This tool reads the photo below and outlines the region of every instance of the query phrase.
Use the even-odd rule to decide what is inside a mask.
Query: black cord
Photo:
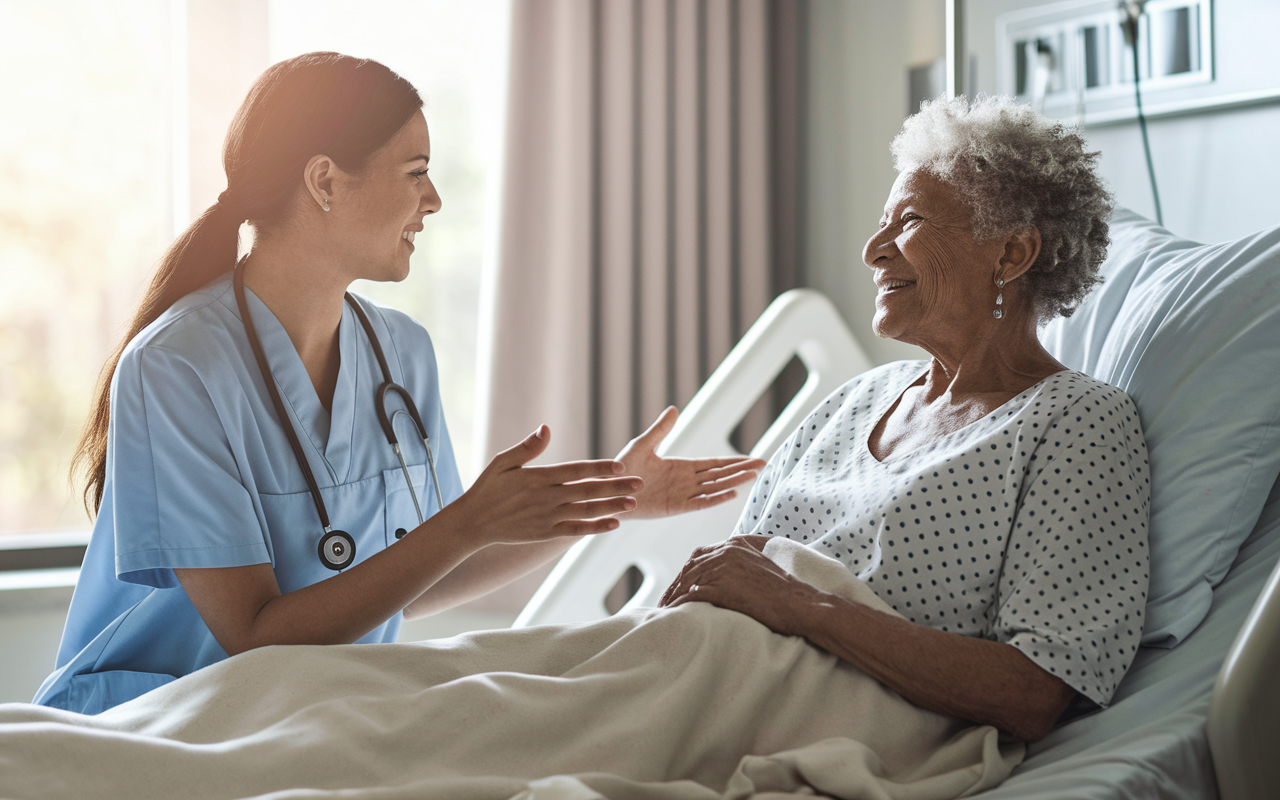
[[[1131,22],[1134,32],[1132,46],[1134,73],[1135,96],[1137,115],[1142,137],[1148,173],[1153,195],[1157,223],[1163,228],[1162,211],[1153,164],[1146,122],[1142,107],[1140,88],[1140,67],[1137,39],[1137,18],[1132,18]]]

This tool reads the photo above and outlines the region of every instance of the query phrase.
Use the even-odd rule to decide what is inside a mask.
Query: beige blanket
[[[696,602],[673,610],[641,609],[595,623],[476,633],[417,644],[264,648],[228,659],[98,716],[87,717],[24,704],[0,705],[0,796],[8,798],[526,798],[531,800],[761,798],[791,795],[926,800],[967,796],[1000,783],[1023,756],[1021,744],[1000,742],[993,727],[972,727],[913,706],[869,677],[799,638],[778,636],[745,615]],[[786,540],[773,540],[765,553],[800,578],[860,602],[886,607],[838,563]]]

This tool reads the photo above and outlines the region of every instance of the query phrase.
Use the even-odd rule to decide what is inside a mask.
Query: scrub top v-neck
[[[173,574],[174,568],[212,568],[271,563],[283,594],[334,576],[319,560],[316,549],[322,530],[307,484],[272,404],[239,317],[229,274],[179,301],[129,343],[113,376],[104,496],[67,620],[55,670],[41,688],[34,702],[84,713],[97,713],[226,657]],[[403,472],[380,427],[373,399],[382,374],[354,312],[344,305],[339,331],[340,366],[330,411],[324,408],[285,329],[251,290],[246,299],[271,371],[334,524],[355,538],[358,563],[396,543],[397,531],[416,528],[417,516]],[[426,331],[408,315],[361,300],[387,355],[393,378],[413,395],[436,451],[436,464],[445,504],[463,491],[441,407],[434,351]],[[426,452],[406,415],[399,415],[398,432],[425,517],[439,511],[427,477]],[[398,614],[359,641],[395,641],[402,618]]]

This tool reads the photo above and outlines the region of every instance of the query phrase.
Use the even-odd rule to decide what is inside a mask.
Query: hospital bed
[[[1193,415],[1258,415],[1260,423],[1249,435],[1263,438],[1246,482],[1265,482],[1231,509],[1253,524],[1218,549],[1231,568],[1217,577],[1206,617],[1175,647],[1143,646],[1109,707],[1065,722],[1029,748],[1026,760],[1003,785],[983,795],[990,798],[1220,798],[1234,800],[1280,797],[1280,490],[1274,453],[1280,446],[1280,228],[1211,248],[1183,240],[1122,208],[1112,221],[1112,253],[1102,271],[1108,280],[1072,318],[1051,323],[1042,335],[1048,348],[1064,363],[1126,388],[1137,402],[1149,439],[1180,399],[1192,402]],[[751,451],[766,459],[825,395],[872,365],[830,302],[818,292],[797,289],[778,298],[748,332],[685,409],[662,451],[679,457],[731,453],[730,433],[791,359],[797,356],[809,373],[803,386]],[[517,619],[515,626],[594,620],[609,615],[604,602],[625,574],[640,572],[639,586],[623,607],[654,606],[693,548],[725,538],[746,501],[745,493],[733,503],[673,520],[628,522],[618,531],[580,542],[563,558]],[[1197,379],[1232,385],[1211,387],[1258,399],[1246,409],[1212,406],[1204,396],[1187,397]],[[1153,493],[1181,491],[1178,486],[1165,486],[1153,444]],[[1218,438],[1207,434],[1191,444],[1207,459]],[[1151,550],[1183,546],[1161,540],[1153,519]],[[1154,371],[1162,388],[1147,392],[1137,382]],[[1222,346],[1210,354],[1196,344],[1220,337]],[[1204,537],[1227,536],[1211,523],[1200,534]]]

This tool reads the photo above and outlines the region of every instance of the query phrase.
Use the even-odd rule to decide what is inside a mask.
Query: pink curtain
[[[796,148],[794,130],[774,118],[779,107],[800,118],[801,105],[777,75],[798,77],[799,50],[779,66],[778,30],[800,39],[794,2],[751,0],[514,0],[504,180],[491,337],[486,371],[488,411],[481,424],[485,459],[515,443],[544,421],[552,428],[552,443],[542,461],[611,456],[670,403],[684,405],[776,292],[798,282],[798,261],[777,253],[778,222],[792,220],[780,240],[798,246],[796,205],[779,208],[770,186],[781,183],[799,198],[795,157],[778,157],[778,144]],[[780,179],[776,167],[783,162],[791,171]]]

